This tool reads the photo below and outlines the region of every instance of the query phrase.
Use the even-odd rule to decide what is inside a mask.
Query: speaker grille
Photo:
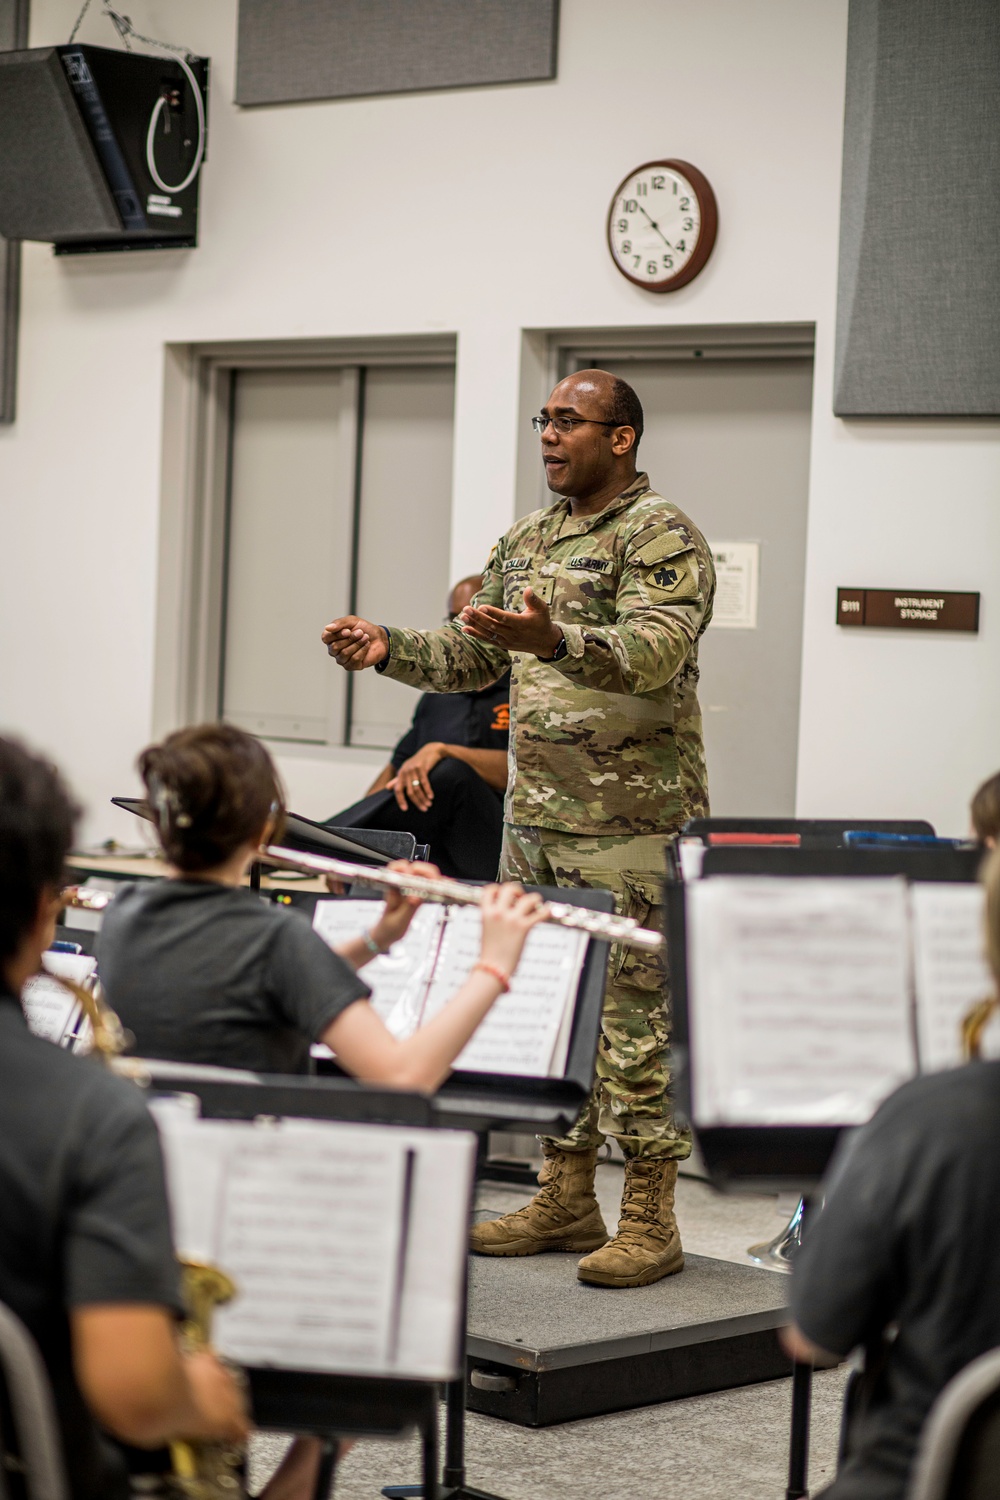
[[[0,233],[6,237],[45,240],[79,238],[121,232],[122,224],[55,49],[34,49],[30,52],[0,53]]]

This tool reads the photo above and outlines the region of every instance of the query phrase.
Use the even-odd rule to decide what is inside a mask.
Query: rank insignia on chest
[[[653,573],[652,578],[655,583],[664,588],[671,588],[677,583],[679,575],[677,569],[673,567],[661,566]]]

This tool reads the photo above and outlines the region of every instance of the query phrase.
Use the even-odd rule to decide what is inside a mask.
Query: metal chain
[[[129,17],[115,10],[104,0],[104,8],[102,14],[107,16],[114,26],[127,51],[132,51],[131,39],[143,44],[172,51],[190,57],[190,48],[148,37],[136,31]],[[69,43],[73,43],[93,0],[85,0],[69,38]]]
[[[73,28],[69,38],[69,44],[73,43],[92,0],[84,0],[84,3]]]

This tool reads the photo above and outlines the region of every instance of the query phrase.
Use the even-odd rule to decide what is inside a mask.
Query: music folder
[[[469,1132],[433,1130],[426,1099],[332,1082],[239,1075],[206,1078],[198,1068],[166,1070],[149,1060],[153,1096],[150,1106],[162,1138],[177,1253],[218,1265],[236,1284],[237,1296],[214,1314],[212,1339],[219,1352],[249,1369],[294,1375],[367,1377],[438,1382],[456,1379],[461,1367],[467,1232],[475,1163],[475,1138]]]
[[[488,1031],[471,1043],[433,1098],[438,1124],[482,1132],[491,1130],[542,1131],[559,1135],[572,1126],[592,1087],[611,944],[585,933],[586,940],[576,958],[562,1023],[546,1045],[540,1031],[553,996],[547,994],[529,1021],[525,1036],[518,1040],[512,1034],[520,1028],[517,1009],[531,1003],[532,991],[517,984]],[[431,1007],[454,992],[464,974],[459,953],[455,964],[438,965],[439,986],[421,961],[421,946],[433,958],[434,931],[440,931],[438,916],[429,911],[426,918],[416,915],[413,938],[398,944],[399,956],[372,964],[376,1007],[391,1024],[394,1001],[423,994]],[[347,909],[365,904],[348,898],[321,898],[304,892],[292,894],[292,903],[307,911],[328,941],[348,936],[349,926],[336,921],[334,907],[342,901]],[[604,913],[614,912],[614,899],[610,892],[593,889],[540,887],[541,897]],[[454,907],[456,936],[466,928],[465,914],[475,908]],[[321,1074],[335,1070],[335,1062],[321,1052],[316,1061]],[[514,1062],[507,1045],[518,1051],[527,1044],[522,1063]],[[381,993],[383,970],[388,981],[385,1007]],[[549,985],[540,965],[538,983]],[[530,1063],[526,1057],[537,1045],[538,1055]],[[509,1033],[504,1041],[497,1033],[497,1026]]]
[[[858,846],[832,850],[741,848],[707,850],[699,878],[667,885],[677,1093],[691,1119],[710,1177],[722,1189],[811,1191],[819,1182],[844,1131],[864,1123],[888,1094],[916,1073],[961,1062],[957,1028],[964,1012],[993,989],[982,957],[982,893],[976,882],[980,855],[972,850]]]
[[[348,858],[359,863],[371,865],[386,865],[394,858],[406,857],[405,853],[391,853],[362,841],[364,837],[363,831],[358,831],[359,838],[349,837],[347,832],[337,831],[293,813],[287,813],[282,838],[283,847],[320,855]],[[147,821],[153,821],[152,813],[145,799],[115,796],[110,799],[113,804]]]

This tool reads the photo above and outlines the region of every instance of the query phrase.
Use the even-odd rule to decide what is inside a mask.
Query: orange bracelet
[[[509,991],[511,986],[510,976],[500,967],[487,961],[479,961],[473,966],[474,970],[482,970],[497,980],[501,987],[501,993]]]

